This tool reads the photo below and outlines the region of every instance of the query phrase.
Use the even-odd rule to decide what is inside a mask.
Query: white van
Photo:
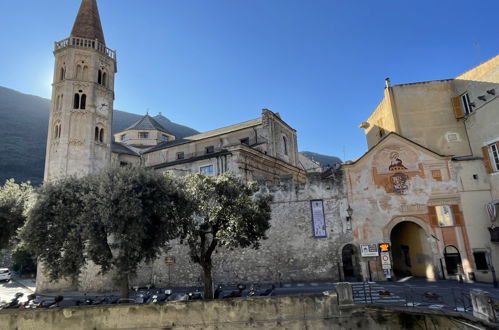
[[[9,269],[7,268],[0,268],[0,281],[9,281],[11,278],[11,273]]]

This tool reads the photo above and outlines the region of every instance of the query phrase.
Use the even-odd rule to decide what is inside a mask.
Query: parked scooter
[[[27,296],[27,300],[20,303],[19,308],[20,309],[26,309],[30,308],[31,305],[32,307],[32,302],[36,297],[36,295],[35,294],[31,294]]]
[[[266,290],[262,293],[261,292],[260,296],[272,296],[273,294],[274,288],[275,290],[275,285],[273,284],[272,283],[271,287]]]
[[[245,289],[246,289],[246,285],[242,284],[238,284],[237,289],[238,287],[238,290],[232,291],[229,295],[222,297],[225,298],[233,298],[242,297],[242,294]]]
[[[24,294],[19,292],[15,294],[14,298],[11,299],[11,301],[0,306],[0,310],[3,309],[19,308],[20,304],[20,299]]]
[[[202,300],[203,298],[202,293],[197,290],[194,292],[189,292],[188,294],[189,300]]]
[[[221,284],[220,283],[214,293],[214,299],[218,299],[222,297],[223,297],[223,288]]]

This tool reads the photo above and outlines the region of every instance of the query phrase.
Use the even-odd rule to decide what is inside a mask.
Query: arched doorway
[[[455,276],[462,273],[462,266],[461,257],[459,251],[455,246],[450,245],[445,247],[444,253],[444,257],[446,266],[447,275],[451,276]]]
[[[344,281],[356,281],[360,279],[358,260],[358,255],[357,250],[354,245],[348,244],[343,247],[342,252],[342,259],[343,271]]]
[[[411,221],[403,221],[396,225],[391,231],[390,238],[392,245],[393,270],[396,276],[400,277],[409,276],[433,277],[433,271],[431,251],[425,232],[421,226]]]

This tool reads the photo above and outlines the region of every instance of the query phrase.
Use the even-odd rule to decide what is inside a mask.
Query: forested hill
[[[13,178],[18,182],[31,181],[33,185],[39,185],[43,179],[47,135],[50,106],[50,100],[35,96],[25,94],[0,86],[0,186],[8,179]],[[184,137],[197,134],[196,130],[173,122],[160,114],[154,117],[160,124],[177,137]],[[114,112],[112,129],[113,133],[121,131],[140,119],[141,115],[115,110]],[[336,157],[323,155],[311,152],[303,152],[304,155],[319,162],[324,166],[342,162]]]
[[[25,94],[0,86],[0,186],[9,178],[14,178],[17,182],[30,181],[35,185],[40,184],[43,179],[48,123],[50,107],[50,100],[35,96]],[[173,122],[163,116],[159,115],[154,118],[170,132],[178,137],[183,137],[199,133],[196,130]],[[115,110],[113,117],[113,133],[124,129],[140,119],[141,115]]]

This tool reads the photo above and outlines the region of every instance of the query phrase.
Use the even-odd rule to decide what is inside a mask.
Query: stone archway
[[[418,223],[411,221],[401,221],[392,227],[390,234],[390,239],[392,246],[392,263],[394,274],[398,277],[413,276],[434,278],[433,259],[432,251],[425,230]]]

